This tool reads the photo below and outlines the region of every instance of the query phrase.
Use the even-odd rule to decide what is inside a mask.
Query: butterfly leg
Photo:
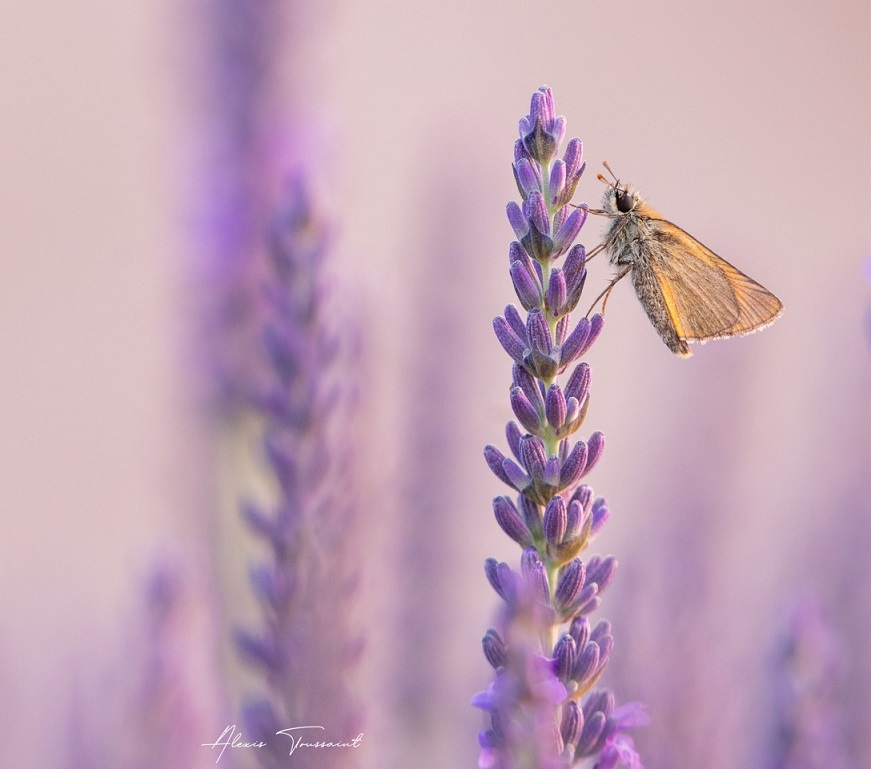
[[[600,300],[604,298],[602,309],[602,313],[604,314],[606,305],[611,292],[616,284],[618,282],[628,274],[631,272],[631,267],[626,267],[619,273],[615,277],[601,293],[596,297],[585,317],[589,317],[593,310]]]
[[[604,242],[600,244],[593,248],[589,253],[585,254],[585,263],[587,263],[593,258],[604,250],[605,246]]]

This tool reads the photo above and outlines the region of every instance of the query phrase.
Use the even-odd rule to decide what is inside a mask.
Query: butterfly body
[[[633,189],[618,184],[608,185],[603,202],[604,212],[611,220],[603,243],[612,263],[618,268],[618,278],[629,272],[637,295],[651,322],[671,351],[682,357],[692,355],[687,341],[700,342],[750,333],[772,323],[782,313],[782,303],[769,291],[742,273],[686,232],[658,214]]]

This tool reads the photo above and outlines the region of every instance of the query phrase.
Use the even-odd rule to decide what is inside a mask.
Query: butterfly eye
[[[619,212],[626,213],[630,212],[633,208],[635,203],[634,197],[626,192],[618,189],[616,192],[616,205]]]

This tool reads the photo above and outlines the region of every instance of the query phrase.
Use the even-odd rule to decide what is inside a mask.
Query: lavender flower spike
[[[304,735],[307,739],[349,744],[361,733],[359,712],[348,684],[361,650],[361,641],[347,622],[349,601],[355,591],[356,571],[351,558],[358,516],[351,492],[347,443],[351,402],[350,377],[339,370],[346,353],[329,321],[325,271],[328,241],[326,224],[313,210],[303,179],[297,176],[289,185],[286,200],[274,223],[269,244],[271,263],[264,290],[266,320],[260,382],[249,395],[264,424],[264,454],[278,491],[270,506],[247,505],[244,513],[252,531],[269,545],[269,559],[251,570],[251,583],[265,615],[262,630],[237,630],[237,644],[243,657],[263,673],[266,694],[249,700],[243,713],[244,741],[266,743],[254,752],[262,766],[272,769],[287,766],[292,741],[277,731],[310,723],[323,729]],[[355,764],[355,750],[339,749],[327,751],[300,751],[293,756],[294,767],[334,769]]]
[[[518,239],[509,248],[510,274],[526,318],[511,304],[493,326],[498,339],[514,362],[510,403],[520,425],[510,422],[506,433],[517,464],[489,445],[484,456],[496,476],[518,493],[516,505],[506,496],[496,498],[493,508],[501,529],[524,549],[519,570],[488,558],[485,573],[503,601],[497,628],[488,630],[483,640],[484,654],[496,673],[493,684],[472,702],[490,715],[490,726],[480,733],[479,769],[567,769],[589,760],[592,769],[643,768],[627,730],[647,724],[647,717],[638,703],[616,707],[612,692],[595,688],[608,662],[613,646],[610,623],[601,620],[592,629],[588,619],[615,575],[616,559],[595,557],[585,562],[579,557],[603,526],[608,516],[608,504],[581,481],[603,454],[604,436],[596,431],[585,440],[570,439],[583,424],[589,399],[590,367],[576,361],[596,341],[603,324],[601,314],[572,323],[570,314],[578,302],[586,278],[584,246],[572,245],[584,224],[586,210],[568,206],[584,169],[580,139],[569,140],[563,159],[556,158],[565,135],[566,119],[556,116],[550,88],[542,87],[533,96],[529,115],[520,120],[520,137],[514,148],[514,171],[521,202],[508,204],[508,219]]]

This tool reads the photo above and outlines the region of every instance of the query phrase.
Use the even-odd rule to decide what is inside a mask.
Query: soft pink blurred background
[[[289,157],[323,157],[318,193],[336,218],[345,291],[363,309],[370,385],[364,396],[370,488],[395,490],[372,517],[364,598],[370,636],[363,691],[369,709],[365,766],[474,766],[479,719],[467,702],[489,677],[479,644],[497,600],[483,578],[482,559],[518,555],[493,521],[489,500],[503,491],[480,457],[484,443],[502,445],[510,368],[489,323],[514,298],[507,272],[505,203],[517,195],[509,168],[517,124],[534,89],[547,82],[590,164],[578,198],[598,202],[597,164],[605,158],[661,211],[781,296],[786,314],[764,334],[698,347],[691,361],[677,360],[660,343],[626,284],[610,300],[605,334],[592,352],[593,398],[586,425],[606,432],[609,448],[590,481],[611,502],[612,520],[594,551],[617,554],[622,569],[600,613],[614,621],[617,643],[610,677],[621,699],[646,700],[654,724],[638,740],[651,765],[765,766],[767,667],[791,605],[807,592],[818,594],[845,649],[844,727],[857,766],[871,760],[871,664],[871,514],[871,348],[866,321],[871,291],[862,268],[871,251],[871,17],[865,2],[707,5],[674,0],[658,3],[331,2],[312,8],[261,6],[277,25],[251,145],[257,159],[281,158],[256,177],[262,207]],[[2,268],[0,275],[0,511],[0,698],[5,729],[0,766],[63,766],[72,688],[104,678],[141,619],[144,586],[157,558],[182,563],[191,608],[188,682],[207,732],[189,735],[195,746],[237,718],[206,663],[221,660],[219,627],[226,621],[214,584],[242,574],[247,551],[216,535],[216,510],[233,511],[233,494],[215,432],[202,417],[203,387],[194,340],[202,305],[203,211],[221,170],[214,134],[224,106],[210,39],[215,3],[7,5],[0,12],[0,149]],[[417,605],[439,638],[420,661],[415,691],[403,689],[401,625]],[[404,570],[429,530],[440,532],[432,578],[412,594]],[[602,259],[590,265],[589,292],[603,286],[609,270]],[[599,224],[590,219],[581,240],[596,243]]]

